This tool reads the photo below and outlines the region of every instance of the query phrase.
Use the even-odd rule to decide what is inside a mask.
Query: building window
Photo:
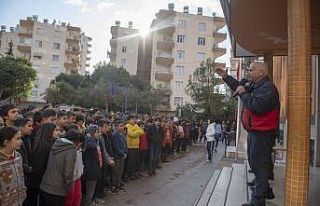
[[[183,103],[183,97],[174,97],[174,105],[176,106],[180,105],[180,107]]]
[[[27,32],[28,34],[32,34],[33,29],[31,28],[27,28]]]
[[[183,28],[187,27],[186,26],[186,20],[182,19],[178,19],[178,27]]]
[[[56,39],[57,39],[61,38],[62,34],[62,32],[57,30],[53,33],[55,34],[52,36]]]
[[[52,58],[53,63],[54,62],[58,62],[59,60],[59,55],[53,55]]]
[[[198,40],[198,45],[205,45],[205,38],[201,37],[199,37]]]
[[[126,59],[121,59],[121,67],[125,68],[126,66]]]
[[[34,97],[38,97],[38,90],[32,90],[31,92],[31,96]]]
[[[36,45],[37,47],[42,48],[43,44],[43,42],[39,40],[36,40]]]
[[[177,50],[177,58],[180,59],[185,59],[185,51],[183,50]]]
[[[178,35],[177,38],[177,42],[180,43],[184,43],[185,41],[185,35]]]
[[[43,35],[44,33],[44,29],[42,28],[37,28],[37,34],[39,35]]]
[[[197,60],[200,61],[204,61],[205,59],[205,53],[198,52],[197,55]]]
[[[127,51],[127,46],[122,46],[122,53],[126,53]]]
[[[177,66],[176,69],[176,75],[179,76],[183,76],[184,74],[184,66]]]
[[[206,31],[206,23],[204,23],[200,22],[199,25],[199,31],[203,31],[202,32]]]
[[[28,38],[20,38],[19,43],[22,44],[27,45],[31,45],[32,41],[32,39]]]
[[[176,90],[179,91],[183,90],[183,81],[176,81]]]
[[[60,50],[60,43],[54,43],[53,46],[54,49],[59,50]]]
[[[36,60],[41,60],[42,58],[42,54],[40,53],[34,53],[33,55],[33,59]]]

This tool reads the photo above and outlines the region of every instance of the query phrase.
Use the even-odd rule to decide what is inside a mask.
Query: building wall
[[[85,70],[86,64],[80,66],[80,56],[85,57],[88,55],[87,50],[81,50],[80,45],[81,40],[80,37],[81,29],[77,27],[73,27],[65,24],[58,25],[54,23],[50,23],[46,20],[43,22],[38,21],[37,18],[28,17],[27,20],[21,19],[14,32],[1,32],[1,37],[0,52],[3,53],[7,50],[8,44],[8,40],[13,39],[14,51],[15,56],[26,58],[31,61],[33,68],[37,71],[37,76],[35,81],[28,101],[35,102],[44,102],[43,98],[43,94],[48,87],[51,81],[58,75],[65,72],[68,73],[74,72],[84,74],[83,70]],[[84,35],[84,39],[88,39]]]
[[[111,48],[110,63],[115,65],[118,67],[122,67],[126,69],[130,74],[131,75],[135,75],[137,72],[138,51],[139,39],[139,32],[137,29],[121,27],[120,28],[120,25],[116,26],[112,26],[111,28],[112,38],[110,41]]]
[[[224,55],[226,51],[215,52],[214,46],[215,46],[226,38],[226,36],[218,40],[214,36],[221,27],[225,25],[223,19],[218,17],[212,17],[179,12],[168,10],[160,10],[156,15],[156,17],[151,28],[153,32],[153,48],[151,74],[151,84],[155,87],[170,88],[171,92],[169,99],[169,108],[162,107],[160,110],[164,110],[175,111],[178,105],[183,105],[187,103],[192,103],[192,98],[186,93],[186,87],[188,83],[189,77],[204,59],[210,58],[214,60],[218,57]],[[170,46],[165,47],[163,42],[173,42],[172,49],[169,49]],[[204,45],[199,45],[199,38],[204,38],[205,41]],[[159,57],[166,58],[160,62]],[[183,42],[181,42],[181,38],[184,38]]]

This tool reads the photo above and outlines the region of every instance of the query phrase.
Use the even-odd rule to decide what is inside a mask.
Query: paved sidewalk
[[[206,163],[206,148],[204,144],[196,144],[184,154],[178,154],[175,160],[168,163],[162,163],[162,169],[157,170],[157,175],[152,177],[145,177],[140,180],[133,180],[126,184],[127,192],[116,195],[111,194],[106,197],[104,205],[125,206],[192,206],[200,194],[224,154],[224,145],[219,144],[218,153],[214,153],[213,163]]]

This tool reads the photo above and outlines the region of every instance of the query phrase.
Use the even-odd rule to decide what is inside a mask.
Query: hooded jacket
[[[144,132],[137,124],[133,125],[132,126],[129,122],[127,125],[126,123],[127,133],[127,143],[128,149],[138,149],[139,147],[139,143],[140,137]]]
[[[77,149],[75,145],[71,141],[64,138],[61,138],[56,141],[52,147],[49,158],[47,167],[41,183],[40,188],[47,193],[59,196],[66,196],[68,190],[72,183],[74,179],[74,170],[76,158]]]

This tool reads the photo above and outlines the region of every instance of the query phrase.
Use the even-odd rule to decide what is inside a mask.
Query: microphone
[[[245,87],[245,89],[249,88],[251,84],[247,79],[241,79],[241,82],[240,80],[238,87],[240,85]],[[235,97],[239,95],[237,92],[233,92],[235,93],[231,96]]]

